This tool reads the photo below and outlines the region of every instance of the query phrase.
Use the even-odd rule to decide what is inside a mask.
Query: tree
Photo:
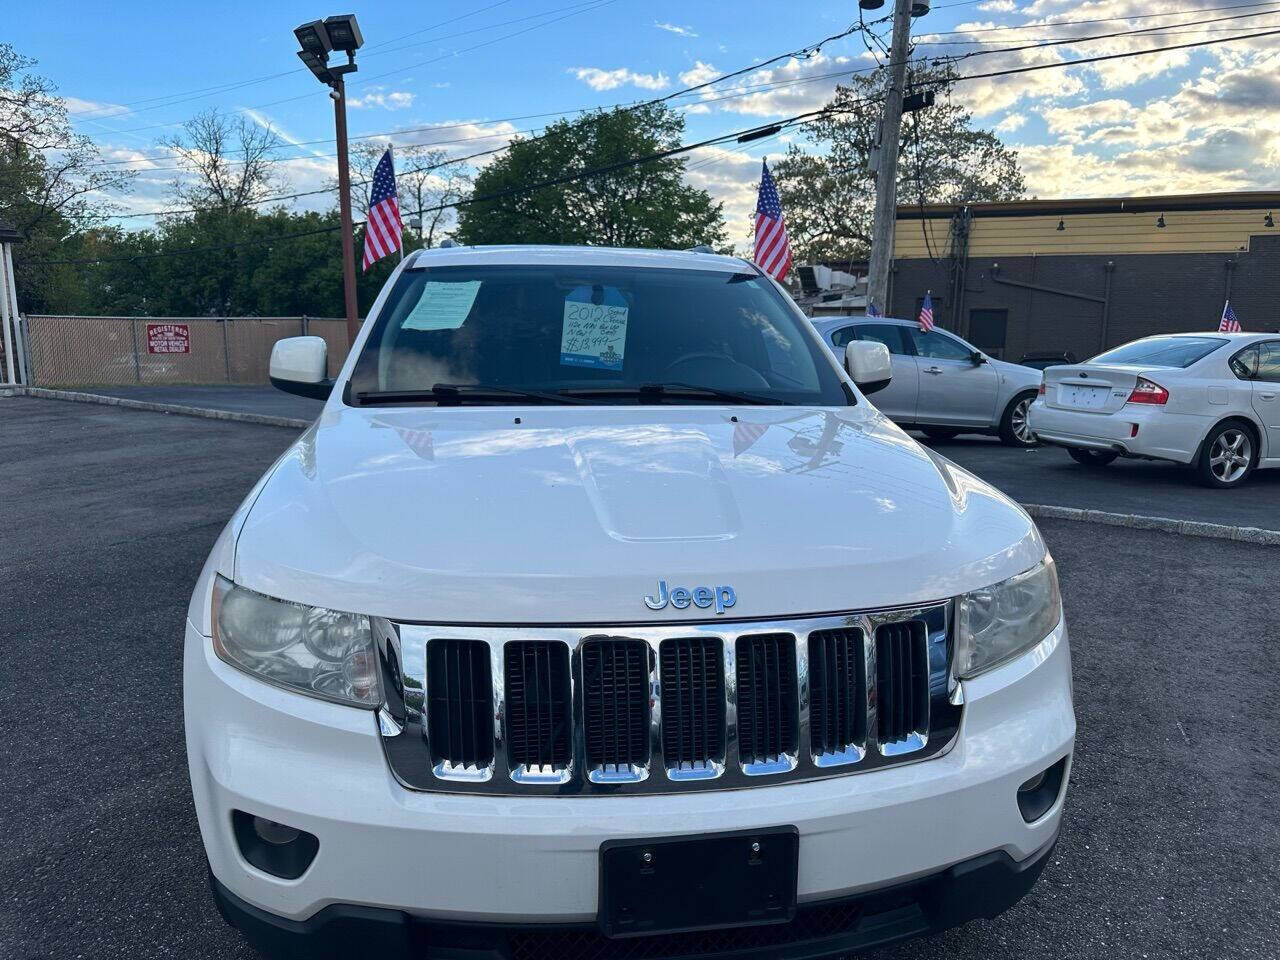
[[[465,169],[457,163],[446,163],[446,152],[426,145],[412,145],[394,148],[397,188],[401,214],[409,233],[411,217],[420,217],[420,226],[416,229],[418,245],[430,249],[437,241],[437,234],[441,234],[456,220],[453,205],[471,191],[472,179]],[[352,204],[362,215],[367,217],[373,173],[388,144],[374,141],[365,141],[351,150],[351,164],[353,176]],[[407,236],[405,246],[412,246]]]
[[[772,170],[779,189],[790,239],[798,262],[832,259],[861,259],[867,257],[871,239],[876,180],[870,169],[872,147],[880,117],[884,76],[881,70],[852,77],[849,84],[838,86],[828,112],[803,127],[806,140],[822,152],[808,152],[794,144]],[[971,113],[951,99],[945,87],[934,85],[957,77],[951,66],[913,69],[907,85],[939,90],[935,105],[904,117],[897,189],[899,205],[1010,200],[1022,197],[1026,189],[1015,152],[1007,148],[993,132],[973,128]]]
[[[183,133],[159,140],[160,144],[173,151],[189,168],[193,178],[175,180],[173,187],[175,194],[184,205],[193,209],[229,211],[242,210],[283,187],[285,181],[272,170],[274,155],[282,144],[280,137],[268,126],[261,125],[240,114],[228,116],[213,108],[198,114],[183,124]]]
[[[60,243],[69,236],[102,222],[113,207],[104,195],[127,189],[135,173],[102,164],[100,153],[90,139],[72,132],[66,104],[50,81],[30,71],[37,62],[18,53],[10,44],[0,44],[0,220],[12,224],[25,240],[14,249],[21,310],[42,310],[59,289],[75,281],[67,266],[43,265],[39,262],[54,258]]]
[[[456,236],[464,243],[546,243],[675,248],[723,243],[725,232],[721,203],[684,181],[685,159],[670,156],[530,191],[469,203],[459,210]],[[660,105],[602,111],[551,124],[539,137],[514,140],[510,148],[475,177],[475,198],[521,190],[530,184],[585,172],[679,146],[685,118]]]

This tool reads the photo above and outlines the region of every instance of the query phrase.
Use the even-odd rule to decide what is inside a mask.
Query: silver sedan
[[[842,359],[846,344],[857,339],[884,342],[891,352],[893,378],[889,385],[872,398],[876,407],[901,426],[920,429],[931,438],[946,439],[962,433],[996,433],[1007,446],[1032,447],[1037,442],[1028,425],[1028,411],[1037,394],[1042,378],[1042,371],[992,358],[959,337],[937,328],[925,333],[916,322],[885,318],[840,316],[811,319],[826,346]]]

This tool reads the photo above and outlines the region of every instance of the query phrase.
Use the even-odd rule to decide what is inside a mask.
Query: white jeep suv
[[[1002,493],[911,440],[863,398],[890,375],[883,344],[851,343],[841,368],[782,289],[748,262],[716,255],[578,248],[502,247],[415,252],[393,273],[336,379],[326,382],[324,341],[303,337],[276,345],[271,376],[284,389],[329,397],[322,413],[250,492],[217,541],[195,588],[186,625],[184,695],[190,776],[214,894],[222,914],[266,955],[491,958],[833,956],[1000,913],[1025,894],[1052,855],[1075,739],[1069,649],[1054,565],[1032,520]]]

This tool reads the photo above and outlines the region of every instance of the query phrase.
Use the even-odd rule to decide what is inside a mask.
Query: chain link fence
[[[277,339],[303,335],[321,336],[327,341],[329,376],[335,376],[349,349],[344,319],[299,317],[247,318],[178,317],[107,317],[30,315],[25,318],[31,386],[62,387],[192,384],[267,384],[270,353]]]

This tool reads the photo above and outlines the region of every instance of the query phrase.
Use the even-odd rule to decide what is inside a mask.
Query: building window
[[[974,345],[986,353],[997,358],[1002,358],[1006,342],[1008,318],[1008,309],[974,309],[970,311],[968,338]]]

